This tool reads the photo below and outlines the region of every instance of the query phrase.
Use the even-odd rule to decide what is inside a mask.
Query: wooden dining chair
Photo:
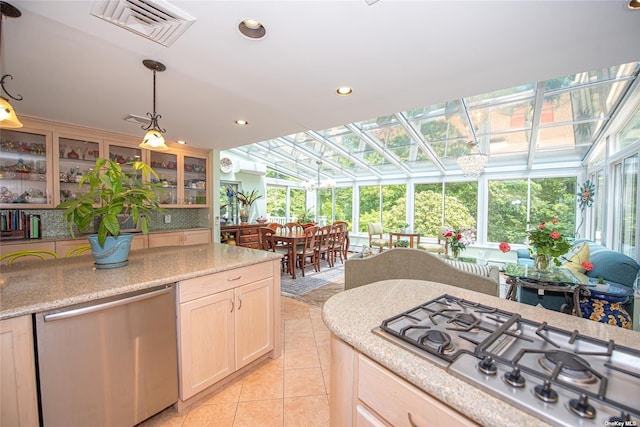
[[[271,224],[267,224],[266,227],[270,228],[275,231],[277,232],[283,229],[285,227],[281,224],[277,223],[269,223]]]
[[[333,267],[332,260],[330,253],[332,226],[328,225],[319,228],[316,234],[316,251],[315,260],[317,268],[316,269],[317,271],[321,271],[320,266],[320,261],[325,260],[329,267]]]
[[[314,267],[314,271],[318,271],[316,261],[316,233],[318,228],[314,226],[315,227],[310,227],[304,230],[304,243],[296,248],[295,253],[296,254],[294,268],[298,267],[301,269],[303,278],[305,276],[306,262],[307,258]]]
[[[284,225],[285,230],[289,232],[291,232],[302,233],[304,230],[303,225],[297,222],[289,222]]]
[[[289,267],[289,247],[286,245],[281,245],[276,242],[274,238],[275,231],[269,227],[259,227],[258,230],[259,240],[259,244],[261,249],[267,251],[276,252],[282,254],[283,258],[281,260],[281,271],[288,271]]]
[[[333,231],[331,235],[330,246],[330,253],[332,264],[335,265],[335,260],[339,257],[341,262],[343,265],[346,258],[346,236],[348,223],[344,222],[335,222],[333,225]]]

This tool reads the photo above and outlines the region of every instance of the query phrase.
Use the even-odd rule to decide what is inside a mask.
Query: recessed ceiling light
[[[630,0],[628,4],[628,8],[634,10],[640,10],[640,0]]]
[[[177,143],[181,145],[186,145],[186,141],[182,140],[178,140]]]
[[[248,121],[243,120],[239,119],[235,121],[236,124],[242,126],[248,125]]]
[[[336,91],[337,94],[341,96],[346,96],[351,95],[353,91],[351,87],[339,87]]]
[[[266,30],[264,26],[258,21],[253,19],[246,19],[239,23],[238,28],[241,33],[245,36],[252,39],[259,39],[263,38],[266,34]]]

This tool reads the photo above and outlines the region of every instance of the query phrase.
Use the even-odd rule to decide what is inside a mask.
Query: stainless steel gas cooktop
[[[453,375],[547,422],[560,425],[602,426],[606,425],[629,426],[640,426],[640,351],[618,345],[613,341],[597,340],[573,331],[564,330],[523,318],[519,315],[445,294],[385,320],[373,332],[445,368]]]

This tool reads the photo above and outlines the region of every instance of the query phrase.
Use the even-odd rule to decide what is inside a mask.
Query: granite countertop
[[[1,267],[0,288],[0,320],[7,318],[49,310],[139,290],[231,269],[279,259],[281,255],[276,253],[221,244],[214,243],[188,246],[142,249],[130,252],[128,266],[114,269],[95,269],[92,255],[50,260],[41,262],[17,263]]]
[[[565,329],[578,329],[582,334],[605,340],[614,340],[618,344],[639,350],[640,333],[527,305],[434,282],[414,280],[387,280],[349,290],[331,297],[325,304],[322,311],[323,320],[332,333],[359,351],[404,379],[479,423],[488,426],[502,426],[515,424],[526,426],[547,426],[548,424],[452,376],[441,367],[422,358],[374,334],[370,331],[385,319],[443,294],[448,294],[520,314],[524,317],[539,322],[545,321],[551,325]]]

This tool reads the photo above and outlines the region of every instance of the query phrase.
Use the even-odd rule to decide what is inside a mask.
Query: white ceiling
[[[22,11],[22,17],[3,20],[3,72],[14,76],[7,86],[11,93],[24,95],[24,101],[13,103],[17,113],[142,137],[140,126],[123,120],[129,113],[144,117],[152,108],[152,73],[142,65],[142,59],[157,59],[168,68],[157,76],[157,109],[168,140],[186,139],[191,146],[226,149],[306,130],[317,130],[400,111],[526,83],[638,60],[640,56],[640,11],[629,11],[626,0],[586,1],[418,1],[381,0],[370,6],[364,0],[316,1],[170,1],[198,20],[168,48],[90,15],[91,1],[8,1]],[[264,40],[249,40],[240,34],[236,25],[245,18],[259,19],[268,30]],[[350,84],[355,92],[350,98],[335,95],[336,87]],[[239,127],[233,123],[238,118],[249,120],[250,126]]]

